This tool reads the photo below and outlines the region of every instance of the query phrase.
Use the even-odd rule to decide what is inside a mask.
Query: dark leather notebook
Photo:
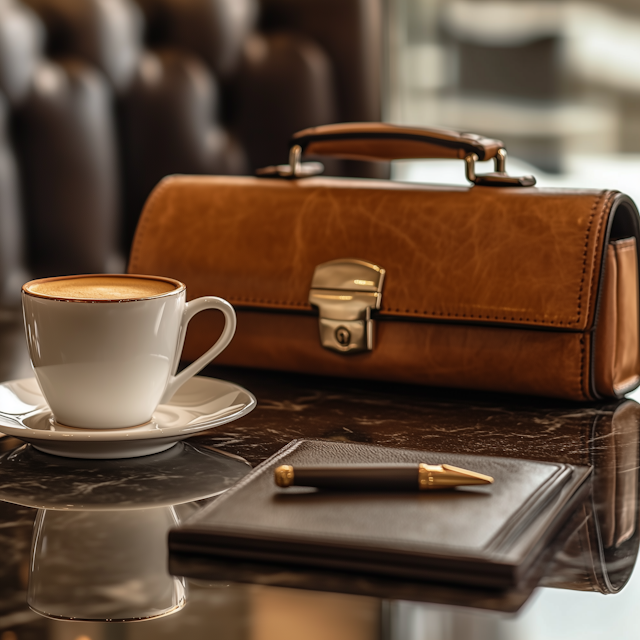
[[[262,464],[220,498],[168,535],[171,554],[204,554],[215,558],[294,565],[411,579],[508,589],[519,583],[568,516],[592,468],[505,458],[414,451],[357,444],[297,439]],[[444,491],[393,493],[323,492],[301,486],[282,490],[274,484],[273,469],[280,464],[303,465],[413,463],[446,463],[493,476],[495,484]]]

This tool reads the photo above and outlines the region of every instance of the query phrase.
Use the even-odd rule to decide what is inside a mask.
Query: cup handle
[[[211,296],[206,296],[191,301],[185,304],[180,331],[180,336],[176,352],[174,371],[177,366],[184,345],[188,323],[197,313],[209,309],[221,310],[225,317],[225,324],[222,334],[214,345],[177,375],[171,375],[168,382],[160,403],[169,402],[176,391],[188,380],[208,364],[226,348],[234,336],[236,328],[236,315],[232,305],[223,299]]]

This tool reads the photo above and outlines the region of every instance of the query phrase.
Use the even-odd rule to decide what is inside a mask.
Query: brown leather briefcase
[[[129,272],[171,276],[188,284],[188,296],[218,295],[232,302],[238,313],[237,335],[217,363],[338,376],[373,378],[433,385],[537,394],[580,400],[622,395],[640,382],[637,244],[640,230],[637,208],[627,196],[615,191],[542,189],[533,187],[534,178],[507,176],[502,142],[470,134],[364,123],[326,126],[302,131],[293,137],[289,165],[267,168],[260,177],[172,176],[161,182],[150,196],[141,217],[130,257]],[[319,163],[301,163],[302,154],[373,160],[404,158],[456,158],[465,160],[468,188],[358,179],[313,177]],[[221,324],[208,312],[195,318],[188,332],[185,357],[192,360],[213,342]],[[475,161],[494,158],[496,172],[476,176]]]

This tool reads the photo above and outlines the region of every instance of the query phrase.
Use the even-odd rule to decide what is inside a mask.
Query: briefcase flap
[[[225,298],[237,307],[311,313],[310,288],[317,265],[346,258],[369,261],[386,271],[378,318],[436,322],[528,326],[567,331],[585,331],[593,327],[604,253],[608,240],[637,234],[635,206],[627,197],[613,191],[544,189],[515,187],[444,187],[381,181],[315,177],[292,181],[242,177],[200,176],[172,176],[162,181],[149,198],[141,218],[130,257],[129,272],[172,276],[187,283],[189,299],[211,294]]]

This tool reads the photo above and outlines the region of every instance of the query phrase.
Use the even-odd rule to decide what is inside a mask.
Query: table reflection
[[[0,456],[0,499],[16,504],[38,508],[34,526],[28,582],[27,602],[34,611],[51,618],[92,621],[148,620],[177,612],[186,602],[185,580],[167,573],[167,531],[213,496],[217,495],[246,475],[251,467],[240,458],[210,449],[180,443],[167,452],[131,460],[82,460],[50,456],[25,445]]]
[[[27,602],[33,610],[49,617],[82,620],[141,620],[154,618],[174,613],[184,606],[186,599],[186,587],[183,579],[170,576],[166,569],[166,539],[169,529],[180,522],[172,506],[137,510],[117,511],[69,511],[39,510],[36,518],[31,557]]]
[[[560,552],[556,555],[552,566],[540,583],[545,586],[587,591],[598,591],[604,594],[618,593],[627,583],[635,566],[640,543],[638,493],[639,476],[638,471],[640,407],[634,400],[620,403],[609,420],[595,420],[590,450],[591,462],[594,468],[591,495],[578,508],[573,518],[576,528]]]

